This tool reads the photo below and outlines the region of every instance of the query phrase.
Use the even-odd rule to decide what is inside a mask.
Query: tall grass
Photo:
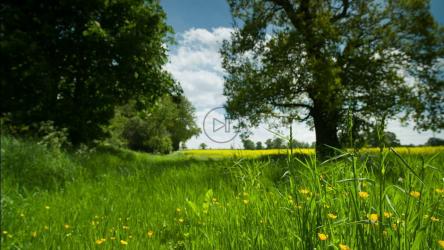
[[[321,163],[312,155],[301,157],[228,158],[204,159],[182,155],[156,156],[107,148],[100,148],[94,152],[72,153],[56,153],[32,143],[8,138],[2,141],[2,198],[1,249],[112,249],[124,247],[131,249],[348,249],[438,249],[444,234],[444,163],[444,155],[400,155],[387,151],[380,154],[358,154],[343,152],[342,157]]]

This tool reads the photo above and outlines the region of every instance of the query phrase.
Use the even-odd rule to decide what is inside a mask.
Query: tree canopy
[[[251,140],[246,138],[247,139],[242,139],[243,148],[247,150],[252,150],[256,149],[255,143]]]
[[[162,67],[167,62],[166,45],[170,40],[171,29],[166,23],[166,15],[156,0],[90,0],[88,1],[7,1],[2,3],[0,33],[1,39],[0,50],[3,66],[0,71],[1,77],[1,117],[7,117],[13,125],[29,124],[45,121],[54,121],[55,126],[68,129],[69,137],[74,144],[93,141],[105,135],[104,127],[113,116],[114,106],[126,104],[131,98],[147,105],[165,93],[175,91],[175,85],[171,77]]]
[[[444,146],[444,139],[434,137],[430,137],[432,138],[429,138],[425,145],[430,146]]]
[[[324,157],[331,153],[330,146],[339,147],[338,130],[347,120],[348,114],[367,122],[379,119],[387,119],[402,115],[404,122],[412,118],[416,123],[416,128],[438,130],[444,128],[444,59],[444,29],[435,22],[429,11],[430,3],[425,0],[408,1],[350,0],[264,0],[260,1],[240,0],[228,0],[236,27],[231,40],[225,42],[221,51],[223,58],[223,66],[227,73],[224,92],[228,99],[226,107],[232,118],[238,118],[244,126],[256,125],[269,118],[283,113],[296,120],[309,123],[315,128],[317,152]]]
[[[117,108],[116,116],[113,119],[110,128],[114,138],[110,141],[114,144],[127,145],[130,149],[158,153],[168,153],[174,150],[179,150],[180,144],[185,142],[192,137],[200,134],[200,129],[195,122],[195,109],[187,99],[183,96],[175,96],[165,95],[154,104],[147,108],[138,109],[136,101],[132,101],[125,105]]]

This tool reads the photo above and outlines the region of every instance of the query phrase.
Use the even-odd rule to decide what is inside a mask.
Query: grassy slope
[[[356,158],[346,156],[343,160],[319,165],[311,156],[302,160],[292,159],[235,159],[203,160],[181,155],[155,156],[118,150],[102,149],[95,152],[71,153],[60,153],[47,150],[37,145],[2,137],[2,199],[1,248],[47,249],[59,247],[63,249],[111,249],[123,247],[131,249],[163,249],[176,248],[199,249],[304,249],[338,247],[341,242],[355,249],[439,249],[438,240],[444,240],[444,205],[442,201],[444,197],[444,155],[404,156],[413,173],[396,157],[389,154],[381,161],[384,155]],[[368,214],[376,214],[378,221],[369,221]],[[319,240],[319,232],[328,235],[328,240]],[[369,197],[360,199],[359,191],[368,193]],[[408,195],[413,191],[421,192],[418,198]],[[354,177],[362,179],[354,182]]]

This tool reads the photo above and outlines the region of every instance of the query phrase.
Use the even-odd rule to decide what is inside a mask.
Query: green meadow
[[[444,239],[444,157],[443,153],[398,155],[393,152],[362,154],[345,153],[335,159],[325,162],[317,161],[314,155],[285,156],[264,156],[254,159],[230,157],[209,158],[176,153],[165,156],[160,156],[104,147],[67,152],[49,149],[36,143],[3,137],[1,148],[1,249],[315,249],[439,249]]]

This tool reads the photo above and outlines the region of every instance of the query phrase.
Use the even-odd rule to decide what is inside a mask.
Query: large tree
[[[59,128],[68,128],[70,138],[73,143],[89,142],[104,135],[103,128],[113,116],[114,107],[125,103],[130,99],[136,99],[141,102],[152,103],[155,98],[171,91],[174,84],[170,75],[165,72],[162,67],[167,61],[166,46],[169,40],[171,28],[166,25],[166,16],[157,0],[99,0],[77,1],[72,0],[54,1],[5,1],[0,4],[0,53],[2,61],[1,74],[1,116],[8,116],[14,125],[29,124],[50,120]]]
[[[326,0],[228,0],[235,23],[235,29],[231,41],[226,41],[221,51],[223,58],[223,66],[227,73],[224,92],[228,99],[226,106],[230,115],[241,120],[241,126],[257,125],[268,118],[284,114],[300,121],[306,121],[315,128],[317,152],[323,157],[331,153],[330,146],[339,147],[338,129],[347,119],[347,113],[366,121],[378,117],[388,119],[401,114],[405,120],[414,118],[418,129],[431,129],[438,130],[444,128],[444,90],[443,81],[444,29],[435,22],[429,11],[429,1],[423,0]]]

